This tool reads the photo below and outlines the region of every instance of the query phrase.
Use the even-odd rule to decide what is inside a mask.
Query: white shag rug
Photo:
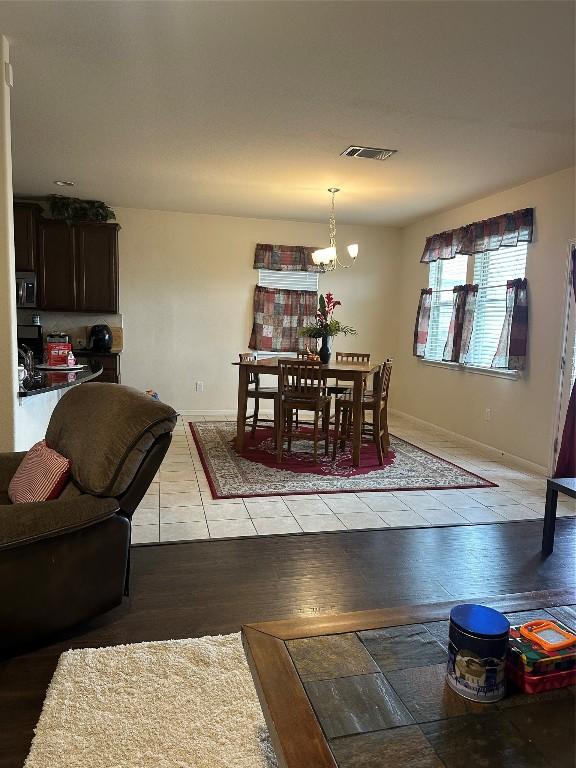
[[[71,650],[61,656],[47,693],[25,768],[276,768],[276,762],[240,639],[240,633],[194,639],[142,643],[95,649]]]

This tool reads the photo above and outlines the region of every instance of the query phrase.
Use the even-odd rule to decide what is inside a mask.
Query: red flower
[[[336,307],[341,305],[340,301],[334,299],[334,295],[330,292],[325,293],[326,311],[327,315],[331,315]]]

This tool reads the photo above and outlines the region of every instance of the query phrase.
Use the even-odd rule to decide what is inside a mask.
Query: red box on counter
[[[56,342],[47,342],[45,348],[46,364],[53,366],[66,366],[68,363],[68,355],[72,350],[72,346],[70,343]]]

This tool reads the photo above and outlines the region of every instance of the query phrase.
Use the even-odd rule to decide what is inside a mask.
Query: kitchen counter
[[[74,386],[94,379],[101,375],[103,371],[102,365],[96,360],[90,360],[85,368],[75,371],[37,371],[33,379],[25,379],[20,385],[20,389],[17,395],[21,398],[26,398],[37,395]]]

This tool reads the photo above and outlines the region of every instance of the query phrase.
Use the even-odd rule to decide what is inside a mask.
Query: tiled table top
[[[489,704],[468,701],[451,690],[445,681],[448,622],[444,620],[405,625],[300,637],[282,640],[311,708],[302,718],[315,718],[328,749],[320,765],[341,768],[372,768],[391,766],[410,768],[484,766],[573,768],[575,761],[574,719],[576,699],[573,687],[530,696],[512,692],[501,702]],[[538,618],[555,618],[576,632],[576,612],[572,605],[553,608],[507,613],[513,624]],[[258,649],[252,657],[249,639],[244,641],[253,674],[266,667],[267,661],[258,660]],[[257,682],[264,711],[276,705],[267,695],[265,674]],[[280,765],[292,768],[291,755],[276,740]],[[291,709],[298,709],[297,689]],[[280,732],[276,737],[280,742],[287,737]],[[291,627],[287,635],[299,633]]]

